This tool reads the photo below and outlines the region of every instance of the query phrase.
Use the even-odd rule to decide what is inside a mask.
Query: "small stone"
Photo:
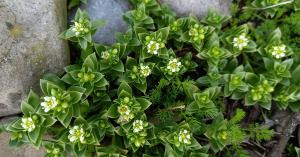
[[[59,74],[63,74],[63,67],[69,64],[69,52],[67,42],[59,38],[58,35],[65,30],[67,25],[66,14],[66,0],[12,0],[0,0],[0,71],[1,75],[0,76],[0,117],[20,113],[20,101],[26,97],[31,87],[34,91],[39,92],[39,81],[45,73],[49,72]]]
[[[9,145],[9,143],[10,135],[6,133],[1,133],[0,136],[0,146],[1,154],[0,156],[7,157],[40,157],[44,156],[44,150],[42,149],[36,149],[29,145],[24,145],[19,148],[11,148]]]
[[[220,15],[230,15],[230,9],[232,1],[233,0],[158,0],[162,3],[165,3],[177,13],[177,15],[182,16],[188,16],[190,13],[198,17],[198,18],[202,18],[205,17],[210,9],[218,12],[222,14]]]
[[[14,121],[18,119],[20,117],[14,116],[10,116],[6,117],[0,118],[0,125],[4,125],[5,126]]]

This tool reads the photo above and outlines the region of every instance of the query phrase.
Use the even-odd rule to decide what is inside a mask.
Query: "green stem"
[[[244,9],[250,9],[259,10],[263,10],[272,8],[284,5],[289,4],[294,2],[294,0],[289,0],[291,1],[287,1],[272,5],[261,8],[249,7],[244,7]]]
[[[180,105],[178,106],[171,107],[164,109],[166,110],[173,111],[171,110],[184,109],[185,107],[185,105]]]
[[[259,14],[254,14],[254,16],[263,21],[266,21],[266,19],[261,16],[257,15]]]

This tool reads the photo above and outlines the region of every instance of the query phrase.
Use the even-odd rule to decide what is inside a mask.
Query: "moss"
[[[15,38],[19,37],[22,33],[23,32],[22,27],[16,24],[14,25],[8,22],[6,22],[6,25],[9,30],[12,37]]]
[[[46,58],[43,51],[45,50],[45,46],[43,42],[39,42],[37,43],[31,48],[33,57],[32,58],[31,62],[34,64],[36,64],[43,63],[46,59]]]

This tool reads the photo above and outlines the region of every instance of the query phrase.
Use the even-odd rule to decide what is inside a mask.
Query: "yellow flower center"
[[[174,63],[170,63],[170,67],[174,68],[173,69],[177,68],[177,63],[173,62]]]

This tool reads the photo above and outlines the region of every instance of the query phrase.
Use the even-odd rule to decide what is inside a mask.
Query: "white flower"
[[[81,141],[79,142],[84,143],[85,135],[85,133],[82,127],[76,126],[75,126],[69,130],[69,133],[68,138],[70,141],[71,142],[76,142]]]
[[[241,50],[248,45],[249,39],[244,35],[246,34],[242,34],[239,36],[234,38],[233,41],[233,46],[239,49],[240,50]]]
[[[71,29],[75,32],[76,36],[80,35],[81,31],[83,31],[84,28],[83,28],[82,24],[81,24],[77,22],[75,22],[73,28]]]
[[[134,114],[130,112],[129,114],[124,114],[119,117],[118,122],[127,122],[134,118]]]
[[[142,63],[140,66],[140,72],[143,77],[146,77],[150,75],[151,71],[150,67],[148,66],[144,66]]]
[[[89,29],[85,26],[84,19],[79,19],[79,20],[78,22],[74,22],[74,24],[72,28],[72,31],[76,33],[75,34],[76,36],[89,32]]]
[[[105,52],[102,52],[101,58],[106,60],[110,58],[110,53],[107,51],[103,51]]]
[[[128,104],[132,103],[128,97],[125,97],[122,104],[120,106],[119,105],[117,109],[120,115],[119,120],[118,118],[118,122],[127,122],[134,118],[134,113],[132,112],[130,108],[127,104]]]
[[[190,144],[191,143],[190,139],[191,141],[191,137],[190,132],[185,129],[181,129],[183,130],[180,130],[178,139],[179,141],[180,142],[186,144]]]
[[[118,112],[122,115],[128,115],[132,112],[131,111],[129,107],[125,105],[120,105],[122,106],[118,106]]]
[[[133,123],[133,132],[136,133],[142,131],[144,128],[144,124],[142,120],[135,120]]]
[[[174,73],[177,72],[179,72],[181,68],[182,64],[181,63],[178,59],[171,59],[168,64],[167,67],[167,69]]]
[[[274,46],[270,49],[270,53],[273,54],[271,55],[278,59],[286,56],[286,46],[283,44],[278,46]]]
[[[157,55],[158,53],[159,47],[160,49],[160,44],[157,42],[152,40],[152,42],[151,40],[147,46],[147,52],[151,54]]]
[[[22,121],[21,125],[26,131],[30,132],[34,130],[36,126],[35,126],[34,122],[31,117],[26,118],[25,116],[23,119],[22,117]]]
[[[46,96],[45,98],[44,96],[44,102],[41,103],[41,105],[45,112],[47,112],[52,109],[56,107],[58,103],[55,97],[51,96],[53,97]]]

